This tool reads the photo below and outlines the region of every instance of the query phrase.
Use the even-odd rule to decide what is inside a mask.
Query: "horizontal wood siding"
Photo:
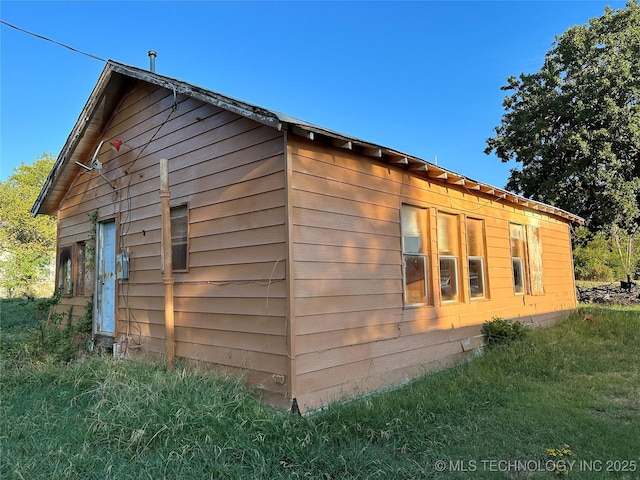
[[[105,144],[99,155],[104,175],[116,188],[109,186],[97,171],[81,171],[59,210],[59,245],[88,239],[92,226],[86,215],[97,210],[99,219],[116,218],[119,251],[128,251],[130,256],[130,280],[118,284],[116,341],[128,334],[145,349],[164,353],[164,292],[161,265],[161,211],[159,193],[159,158],[169,159],[171,206],[187,204],[189,218],[188,271],[174,273],[176,355],[243,370],[266,390],[283,393],[285,387],[275,382],[272,375],[287,373],[286,328],[286,203],[284,165],[284,140],[281,132],[189,97],[178,96],[176,107],[172,91],[139,82],[129,90],[104,133],[104,140],[118,139],[124,142],[117,154]],[[63,303],[81,303],[76,299],[67,299]]]
[[[429,180],[424,176],[339,149],[291,136],[288,153],[292,168],[290,184],[292,250],[294,330],[296,335],[297,398],[302,408],[312,408],[341,396],[368,391],[402,381],[462,357],[481,344],[480,329],[483,322],[494,317],[519,318],[528,323],[543,317],[546,322],[576,307],[568,223],[557,218],[494,200],[489,196]],[[459,215],[461,220],[460,248],[466,252],[465,217],[484,219],[488,281],[485,299],[472,299],[464,286],[469,282],[465,255],[461,255],[461,302],[441,303],[438,285],[439,269],[436,218],[438,211]],[[429,228],[428,255],[432,306],[404,308],[400,210],[403,203],[426,208]],[[543,253],[544,295],[515,295],[513,285],[509,229],[510,222],[538,226]]]

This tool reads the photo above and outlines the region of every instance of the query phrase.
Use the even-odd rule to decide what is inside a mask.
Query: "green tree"
[[[598,233],[594,235],[584,227],[578,227],[574,232],[574,266],[576,279],[581,280],[604,281],[612,281],[616,273],[614,269],[616,262],[608,237],[602,232]]]
[[[14,169],[14,173],[4,182],[0,182],[0,286],[11,296],[21,294],[34,294],[34,286],[45,279],[49,273],[51,264],[55,254],[56,224],[55,218],[47,216],[33,217],[30,211],[54,163],[55,159],[49,154],[44,154],[31,164],[22,164]]]
[[[622,257],[621,263],[627,274],[633,275],[634,240],[640,230],[640,7],[637,0],[628,1],[625,9],[613,10],[607,7],[601,17],[591,19],[587,25],[574,26],[556,38],[539,72],[510,78],[502,89],[509,92],[503,103],[505,111],[499,126],[495,128],[496,136],[488,139],[485,154],[493,152],[504,162],[514,160],[522,165],[512,170],[506,188],[519,194],[554,205],[582,216],[593,235],[603,231]]]

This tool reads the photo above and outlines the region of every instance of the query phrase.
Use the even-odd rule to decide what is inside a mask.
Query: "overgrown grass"
[[[303,418],[262,405],[237,380],[221,378],[203,370],[178,367],[167,373],[161,364],[148,361],[115,361],[109,358],[88,357],[72,364],[14,361],[4,355],[1,361],[0,448],[0,477],[34,479],[66,478],[93,479],[317,478],[321,479],[552,478],[547,451],[568,444],[573,454],[569,478],[595,478],[637,479],[640,473],[640,308],[623,309],[587,307],[555,327],[531,331],[523,339],[491,350],[460,367],[433,374],[402,389],[330,407]],[[595,325],[580,321],[586,312],[596,318]]]

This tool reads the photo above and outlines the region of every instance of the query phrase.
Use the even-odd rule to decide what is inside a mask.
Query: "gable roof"
[[[123,94],[131,83],[139,80],[166,88],[176,95],[183,94],[280,130],[285,129],[310,140],[323,142],[368,156],[376,160],[401,166],[420,174],[433,181],[483,193],[497,200],[530,208],[582,224],[584,220],[580,217],[556,207],[522,197],[502,189],[466,177],[405,153],[324,128],[278,112],[270,110],[157,73],[109,60],[106,64],[90,96],[72,130],[31,210],[33,214],[55,214],[59,205],[81,168],[76,162],[84,164],[91,156],[104,128],[114,113]]]

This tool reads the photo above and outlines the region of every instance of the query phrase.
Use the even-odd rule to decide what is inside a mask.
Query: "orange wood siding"
[[[291,166],[290,191],[291,206],[293,307],[295,313],[297,396],[302,408],[311,408],[341,396],[364,392],[408,379],[428,369],[443,365],[482,343],[479,339],[481,324],[495,316],[522,319],[526,322],[544,320],[576,307],[569,229],[566,221],[532,210],[523,209],[476,192],[434,182],[409,171],[343,150],[291,136],[288,142],[288,155]],[[438,211],[460,215],[460,248],[466,252],[465,216],[484,220],[487,281],[485,298],[471,300],[468,290],[468,270],[466,253],[460,255],[460,302],[441,303],[439,292],[439,270],[436,216]],[[400,208],[403,203],[426,208],[428,228],[428,275],[432,305],[404,308]],[[538,226],[541,240],[545,293],[541,295],[514,295],[509,229],[509,222]]]
[[[455,363],[482,344],[480,325],[494,316],[545,325],[576,305],[568,221],[502,201],[481,193],[427,178],[425,174],[318,142],[309,141],[189,97],[178,95],[176,105],[173,91],[136,81],[127,92],[103,132],[104,144],[98,156],[103,172],[80,170],[58,211],[58,249],[89,241],[93,226],[87,215],[97,211],[99,221],[116,220],[117,251],[130,253],[130,278],[116,284],[116,342],[128,335],[148,351],[165,352],[164,289],[161,267],[161,222],[159,158],[169,159],[171,206],[188,206],[188,269],[174,272],[176,356],[217,364],[231,371],[240,371],[270,399],[296,397],[302,411],[342,397],[404,382],[424,372]],[[404,297],[401,205],[406,204],[424,209],[423,253],[426,257],[429,305],[406,307]],[[536,228],[541,250],[542,289],[526,289],[526,294],[515,294],[509,228],[510,222]],[[458,255],[459,301],[443,302],[440,297],[438,212],[456,215]],[[484,298],[470,298],[466,218],[483,220],[486,284]],[[88,281],[84,295],[63,296],[59,311],[72,309],[74,317],[82,315],[95,287]],[[123,140],[119,153],[109,148],[108,140]]]
[[[198,100],[179,95],[176,110],[172,91],[138,82],[127,93],[103,135],[104,140],[117,139],[126,142],[116,154],[106,142],[99,155],[104,174],[116,188],[110,187],[96,171],[81,171],[59,210],[59,245],[88,239],[91,226],[87,213],[98,211],[98,220],[116,218],[118,250],[130,253],[130,279],[117,285],[117,304],[116,341],[128,332],[136,341],[140,334],[144,349],[164,352],[164,294],[160,255],[161,245],[159,182],[159,158],[169,159],[171,205],[188,204],[189,232],[188,271],[174,273],[176,355],[246,370],[253,381],[268,391],[283,392],[286,387],[273,381],[272,374],[288,374],[288,361],[286,347],[287,286],[286,281],[286,206],[283,133]],[[70,297],[62,303],[83,303]]]

